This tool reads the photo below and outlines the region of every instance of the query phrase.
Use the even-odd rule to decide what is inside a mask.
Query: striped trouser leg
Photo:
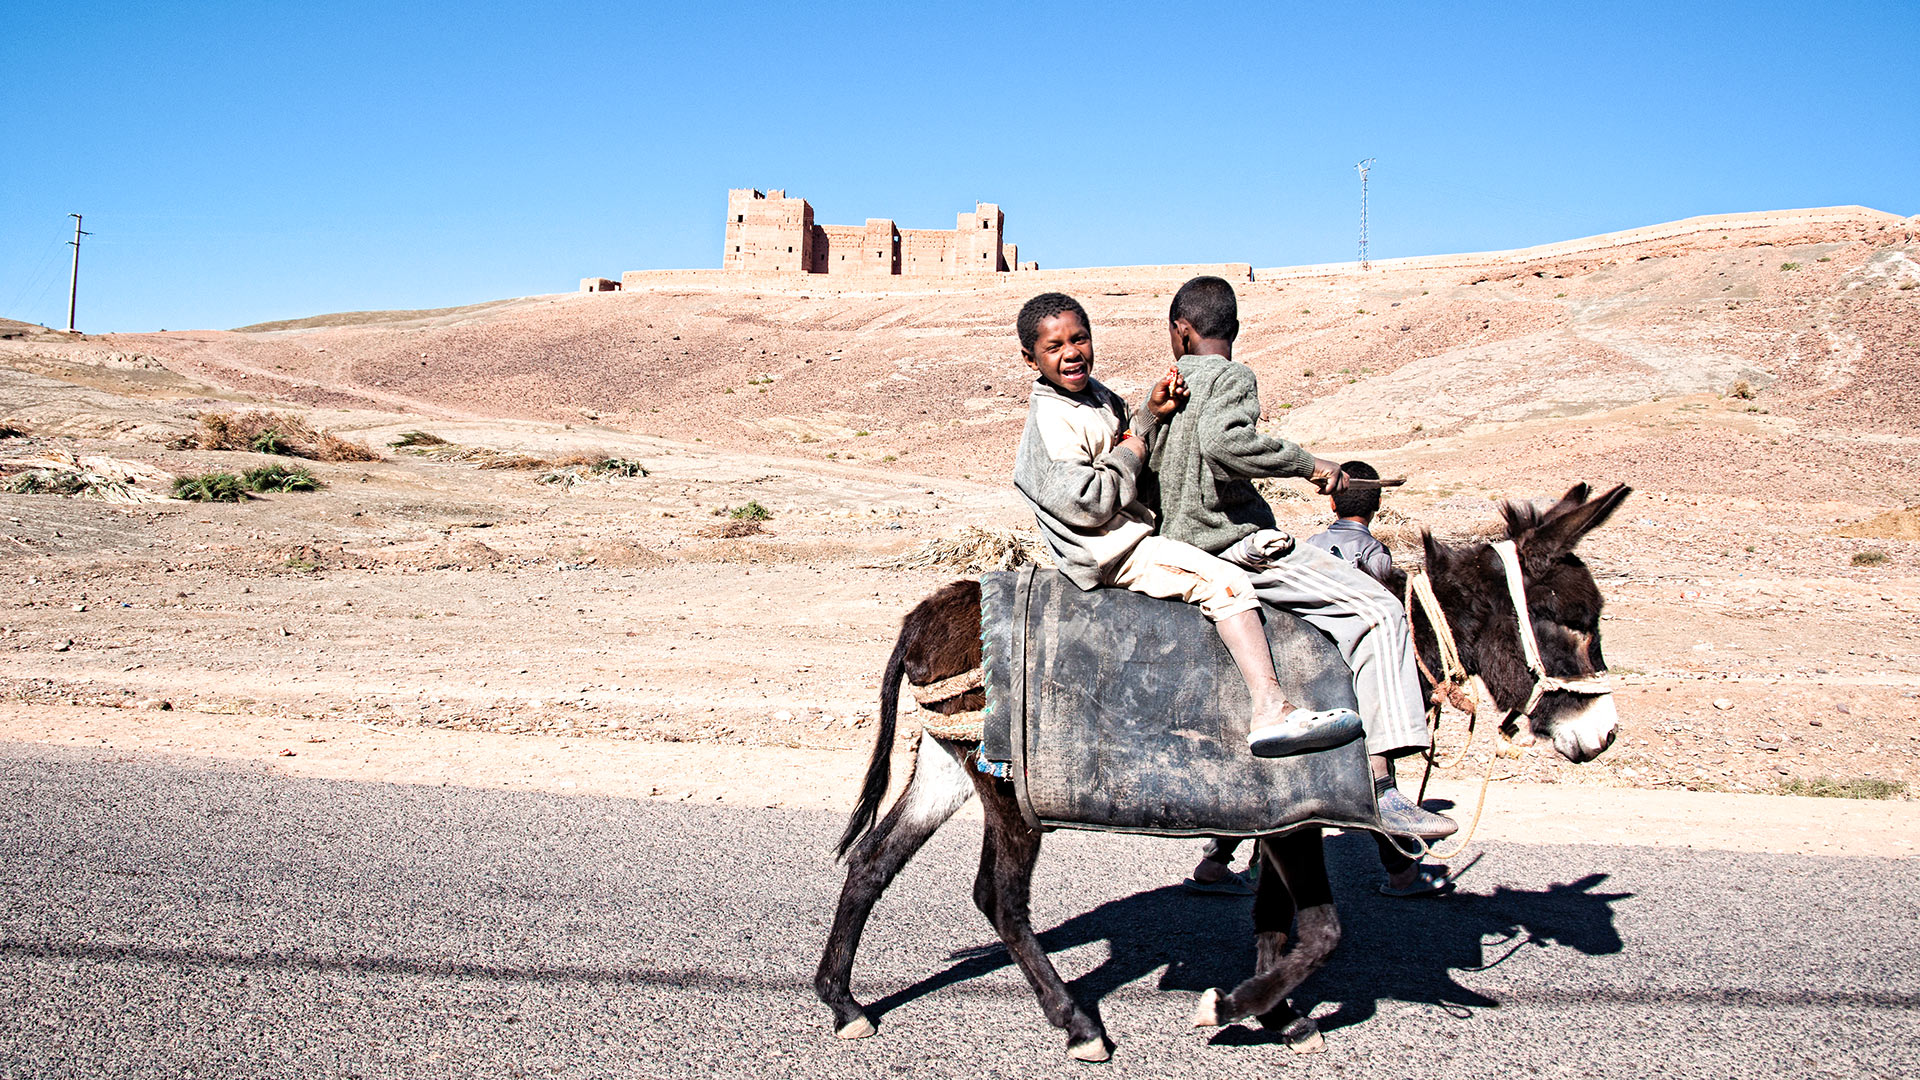
[[[1260,600],[1304,619],[1334,639],[1354,676],[1354,688],[1370,754],[1400,754],[1429,746],[1430,742],[1408,623],[1402,605],[1375,579],[1314,545],[1298,543],[1291,553],[1268,568],[1249,572]]]

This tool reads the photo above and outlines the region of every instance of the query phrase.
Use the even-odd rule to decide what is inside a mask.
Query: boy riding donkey
[[[1409,626],[1402,606],[1386,588],[1341,557],[1278,531],[1271,508],[1250,482],[1259,477],[1303,477],[1337,499],[1348,490],[1348,478],[1336,462],[1315,457],[1293,442],[1260,433],[1257,381],[1251,369],[1231,359],[1238,331],[1237,300],[1229,283],[1217,277],[1197,277],[1177,291],[1169,312],[1170,342],[1179,377],[1172,391],[1186,402],[1161,425],[1149,462],[1159,487],[1160,535],[1210,551],[1230,552],[1247,567],[1260,600],[1312,623],[1336,643],[1352,671],[1381,818],[1389,834],[1435,840],[1458,830],[1453,819],[1420,808],[1394,786],[1393,760],[1428,749],[1430,740]],[[1382,857],[1390,873],[1389,895],[1416,895],[1438,891],[1446,884],[1445,867],[1424,867],[1399,855],[1383,840]],[[1202,886],[1225,880],[1233,846],[1215,841],[1191,879]]]
[[[1182,362],[1158,381],[1136,419],[1116,394],[1092,378],[1093,353],[1090,323],[1081,304],[1060,293],[1042,294],[1024,305],[1017,322],[1023,357],[1037,373],[1015,471],[1015,485],[1032,508],[1063,573],[1083,589],[1109,585],[1198,604],[1216,626],[1252,696],[1249,750],[1266,757],[1337,746],[1364,728],[1384,823],[1392,833],[1438,839],[1455,831],[1452,820],[1421,810],[1393,787],[1389,760],[1427,746],[1427,733],[1405,616],[1385,590],[1335,557],[1298,545],[1274,528],[1273,516],[1246,478],[1264,475],[1309,477],[1327,493],[1345,489],[1339,466],[1253,430],[1259,407],[1251,372],[1227,359],[1238,324],[1231,289],[1218,279],[1197,279],[1176,298],[1173,319],[1175,356]],[[1334,638],[1354,673],[1360,717],[1343,708],[1321,712],[1292,708],[1280,690],[1257,607],[1262,600],[1290,610]],[[1153,462],[1166,518],[1158,523],[1140,492],[1148,460]],[[1219,321],[1219,296],[1198,283],[1210,280],[1225,288],[1225,324]],[[1189,386],[1198,390],[1183,408]]]

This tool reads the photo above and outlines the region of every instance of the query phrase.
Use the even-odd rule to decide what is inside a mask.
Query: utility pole
[[[68,215],[75,219],[75,237],[70,243],[74,248],[71,276],[67,332],[76,333],[75,318],[77,298],[77,278],[81,237],[92,234],[81,230],[82,216],[76,212]]]
[[[1359,174],[1361,189],[1360,211],[1358,241],[1358,257],[1360,268],[1363,272],[1370,269],[1368,249],[1367,198],[1367,185],[1369,169],[1376,159],[1370,157],[1357,163],[1356,168]]]

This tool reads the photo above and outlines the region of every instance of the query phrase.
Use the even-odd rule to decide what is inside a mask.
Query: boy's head
[[[1170,307],[1169,326],[1173,354],[1176,359],[1194,353],[1203,341],[1216,343],[1210,349],[1218,348],[1218,343],[1230,344],[1238,335],[1237,300],[1230,284],[1220,277],[1202,276],[1187,281],[1177,292]]]
[[[1093,355],[1090,321],[1081,305],[1070,296],[1056,292],[1034,296],[1022,308],[1015,322],[1023,359],[1049,383],[1063,390],[1076,393],[1085,389],[1092,379]]]
[[[1335,514],[1341,518],[1357,518],[1370,523],[1381,507],[1381,489],[1373,487],[1358,489],[1350,488],[1332,496],[1331,501]],[[1364,461],[1347,461],[1341,465],[1342,472],[1350,478],[1373,480],[1380,479],[1376,469]]]

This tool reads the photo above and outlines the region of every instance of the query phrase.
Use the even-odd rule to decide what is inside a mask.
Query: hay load
[[[897,556],[869,564],[874,569],[937,569],[971,573],[1014,569],[1029,564],[1051,568],[1056,564],[1038,533],[966,525],[955,534],[930,539]]]

